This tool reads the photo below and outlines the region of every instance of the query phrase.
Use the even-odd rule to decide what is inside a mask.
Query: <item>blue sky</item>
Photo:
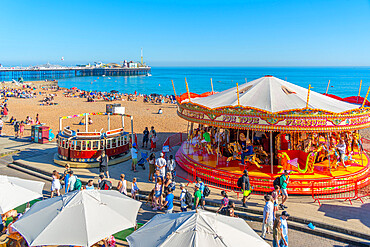
[[[140,60],[140,48],[143,47],[145,60],[152,66],[370,66],[370,1],[360,0],[353,1],[347,0],[273,1],[255,0],[233,1],[191,1],[160,0],[108,1],[81,0],[49,1],[4,1],[0,2],[0,63],[4,65],[46,63],[72,64],[98,61],[109,62],[118,62],[124,59],[133,60]]]

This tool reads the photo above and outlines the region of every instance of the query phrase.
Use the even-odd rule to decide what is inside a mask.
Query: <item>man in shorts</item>
[[[280,205],[280,209],[283,210],[288,207],[283,204],[288,200],[287,184],[288,186],[290,175],[289,177],[289,172],[288,170],[284,170],[284,172],[280,177],[280,184],[282,196],[282,203]]]
[[[243,172],[242,181],[242,189],[243,197],[242,201],[243,203],[243,207],[246,207],[246,203],[247,199],[251,192],[251,188],[249,180],[248,173],[247,169],[246,168]]]
[[[197,177],[196,179],[198,186],[199,184],[199,189],[201,193],[200,206],[204,209],[205,204],[205,200],[204,191],[205,185],[202,181],[200,177]]]

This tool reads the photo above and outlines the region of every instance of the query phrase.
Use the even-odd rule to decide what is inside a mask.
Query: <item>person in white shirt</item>
[[[172,178],[174,181],[175,179],[175,175],[176,163],[173,157],[173,155],[170,155],[168,160],[167,163],[167,170],[170,174],[171,172]]]
[[[156,165],[156,169],[160,171],[160,176],[165,177],[166,169],[166,160],[163,158],[164,154],[162,153],[160,153],[160,158],[157,159],[155,165]]]
[[[266,232],[267,230],[267,233],[269,228],[271,232],[273,228],[274,212],[274,206],[272,202],[272,199],[270,195],[265,195],[264,198],[266,202],[263,212],[263,218],[262,233],[261,238],[265,239]]]

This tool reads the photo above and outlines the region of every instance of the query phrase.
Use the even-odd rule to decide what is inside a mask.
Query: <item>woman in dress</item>
[[[162,201],[161,203],[162,194],[163,182],[161,177],[157,177],[156,180],[155,188],[154,189],[155,203],[155,207],[152,209],[155,210],[161,209]]]
[[[51,197],[52,199],[54,195],[54,191],[57,195],[58,196],[60,196],[61,183],[60,182],[60,176],[59,174],[55,169],[52,174],[52,178],[51,191]]]
[[[23,121],[22,120],[19,126],[19,137],[22,138],[23,136],[24,131],[25,127],[25,125]]]
[[[101,162],[100,163],[100,167],[99,165],[100,170],[100,174],[103,175],[106,173],[106,177],[109,178],[110,178],[109,176],[108,165],[109,161],[109,157],[106,155],[105,150],[103,150],[101,156],[97,158],[97,161]]]
[[[156,146],[157,138],[156,134],[155,132],[152,136],[151,141],[151,152],[154,152],[155,148],[156,150]]]
[[[153,178],[155,171],[155,162],[156,160],[155,155],[156,154],[152,153],[147,160],[149,164],[149,176],[148,180],[149,182],[153,182]]]
[[[171,173],[168,172],[166,175],[164,182],[164,193],[167,194],[168,192],[169,187],[172,182],[172,178]]]
[[[273,227],[273,247],[280,247],[281,245],[280,246],[281,234],[281,221],[279,217],[275,219]]]
[[[127,181],[125,179],[125,174],[121,174],[120,177],[120,181],[118,183],[117,188],[119,192],[125,195],[127,195]]]

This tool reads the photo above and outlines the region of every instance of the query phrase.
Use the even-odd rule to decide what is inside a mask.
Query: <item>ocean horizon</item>
[[[78,77],[58,79],[60,86],[69,88],[76,87],[83,90],[94,91],[107,91],[116,90],[122,93],[132,93],[136,92],[144,94],[156,93],[165,95],[169,94],[173,96],[174,92],[171,80],[173,80],[177,94],[181,94],[186,92],[185,79],[186,77],[191,92],[198,93],[203,93],[211,90],[211,83],[210,79],[212,78],[214,91],[219,92],[235,86],[237,82],[240,84],[257,79],[266,75],[271,75],[306,88],[311,84],[312,90],[321,93],[325,93],[329,79],[330,83],[328,93],[337,95],[341,97],[357,96],[361,79],[362,85],[361,96],[365,97],[367,89],[370,85],[370,67],[339,67],[334,67],[152,67],[151,76],[100,76]]]

